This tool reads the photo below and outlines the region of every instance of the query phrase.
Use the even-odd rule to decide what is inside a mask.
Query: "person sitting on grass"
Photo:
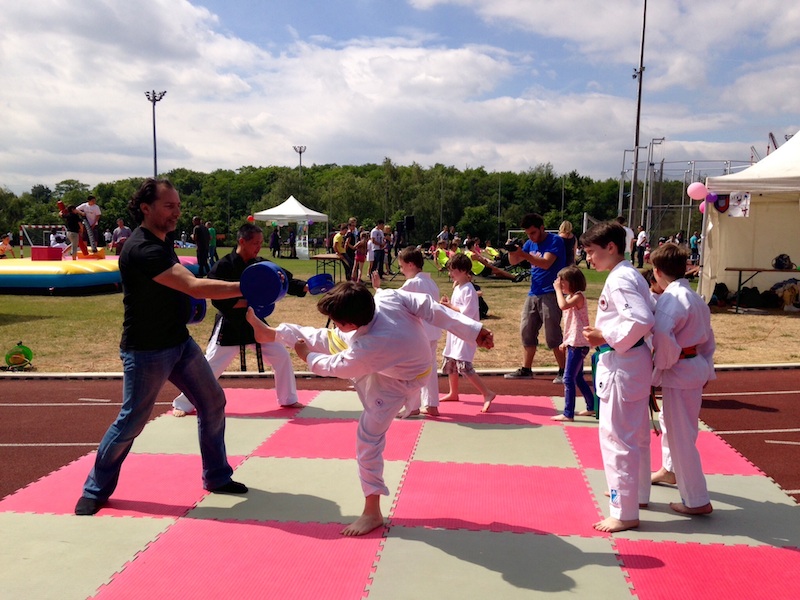
[[[493,335],[478,322],[439,305],[426,295],[395,290],[378,289],[374,298],[365,284],[347,281],[338,284],[318,301],[318,310],[333,322],[335,329],[305,327],[284,323],[273,329],[258,319],[252,309],[248,310],[248,321],[254,328],[256,340],[263,343],[278,341],[294,348],[300,358],[308,363],[309,370],[318,375],[351,379],[364,409],[359,420],[356,445],[360,479],[365,501],[363,513],[357,520],[343,529],[341,533],[347,536],[363,535],[383,525],[379,496],[390,493],[383,479],[384,464],[383,453],[388,428],[403,407],[416,401],[431,367],[423,321],[448,330],[487,349],[493,347]],[[377,270],[371,275],[373,286],[380,286]]]
[[[477,388],[484,398],[483,412],[488,412],[496,394],[488,388],[474,369],[472,364],[477,346],[473,342],[458,337],[448,332],[443,357],[442,372],[448,375],[449,393],[438,400],[442,402],[459,401],[459,374],[463,375]],[[459,254],[449,260],[448,269],[454,288],[451,298],[444,296],[440,299],[441,304],[474,320],[479,320],[479,303],[477,294],[471,282],[471,273],[472,261],[465,254]]]
[[[471,272],[476,275],[487,278],[491,277],[499,279],[505,279],[517,282],[524,280],[524,274],[515,275],[492,265],[490,261],[482,255],[478,239],[473,237],[467,244],[465,253],[472,261],[471,268]]]

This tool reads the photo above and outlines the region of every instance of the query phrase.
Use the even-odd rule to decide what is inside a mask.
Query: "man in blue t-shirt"
[[[553,352],[558,365],[558,374],[553,383],[562,383],[565,363],[565,353],[560,347],[562,340],[561,319],[562,313],[558,305],[554,289],[554,284],[557,274],[566,264],[565,246],[561,237],[545,231],[543,218],[534,212],[524,215],[521,225],[528,238],[522,247],[509,252],[509,258],[511,265],[526,261],[531,264],[531,288],[522,310],[520,329],[523,347],[523,366],[511,373],[504,375],[510,379],[533,379],[532,366],[538,344],[539,331],[544,326],[546,344]]]

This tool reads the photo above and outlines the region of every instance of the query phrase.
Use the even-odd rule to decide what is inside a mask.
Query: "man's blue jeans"
[[[225,428],[225,395],[198,345],[189,337],[185,343],[164,350],[144,351],[120,351],[123,368],[123,403],[118,417],[105,434],[98,448],[95,464],[85,483],[83,497],[106,501],[116,488],[122,464],[131,449],[134,440],[144,428],[157,398],[166,381],[170,381],[183,392],[197,409],[198,432],[203,469],[202,476],[205,489],[214,489],[229,482],[233,471],[227,460],[224,438]]]

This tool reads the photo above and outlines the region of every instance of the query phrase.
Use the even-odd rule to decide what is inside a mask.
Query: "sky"
[[[303,165],[381,163],[388,156],[394,163],[521,172],[549,162],[558,174],[573,171],[597,179],[618,178],[632,163],[636,123],[643,0],[241,0],[0,0],[0,185],[19,195],[38,183],[50,187],[68,178],[90,185],[153,174],[153,106],[144,91],[168,91],[155,106],[159,173],[180,167],[205,172],[249,166],[297,166],[300,156],[292,146],[305,146]],[[755,155],[766,156],[771,132],[779,145],[800,128],[800,5],[782,0],[651,0],[647,5],[640,122],[640,161],[664,162],[665,177],[684,180],[744,168]]]

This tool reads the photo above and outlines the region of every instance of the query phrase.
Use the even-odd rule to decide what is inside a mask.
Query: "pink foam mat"
[[[103,516],[166,517],[178,517],[186,513],[207,493],[202,489],[201,472],[201,461],[199,455],[172,455],[130,454],[124,462],[117,488],[109,501],[98,514]],[[81,495],[83,484],[94,463],[95,453],[91,453],[37,481],[0,501],[0,512],[38,513],[43,514],[73,514],[76,502]],[[243,457],[229,457],[229,462],[234,468],[242,461]]]
[[[256,450],[252,455],[263,457],[309,458],[326,458],[349,459],[355,458],[357,421],[344,419],[294,419],[279,429]],[[385,460],[394,461],[409,461],[424,422],[417,420],[396,420],[390,427],[386,435]]]
[[[702,462],[704,473],[709,474],[732,475],[761,475],[760,471],[712,432],[700,431],[698,437],[698,447]],[[598,433],[597,428],[575,427],[566,426],[565,430],[582,466],[586,468],[603,470],[603,463],[600,451]],[[659,469],[661,465],[660,437],[651,432],[651,469],[654,471]]]
[[[769,546],[743,546],[703,545],[695,543],[636,541],[621,538],[615,540],[619,558],[633,587],[632,592],[642,600],[672,600],[676,598],[703,598],[707,600],[729,600],[734,598],[763,599],[800,598],[800,551],[796,548],[777,548]]]
[[[258,522],[235,522],[181,519],[153,542],[96,594],[96,599],[127,598],[146,592],[143,597],[163,600],[193,598],[284,598],[320,600],[351,599],[364,597],[383,540],[381,528],[363,537],[344,537],[340,535],[341,524]]]
[[[582,473],[579,469],[411,461],[390,521],[395,525],[436,527],[458,529],[544,533],[559,535],[606,536],[591,527],[600,517]]]
[[[441,402],[438,408],[441,415],[437,419],[446,422],[512,424],[528,425],[532,424],[541,425],[552,425],[551,417],[559,413],[555,409],[551,398],[542,396],[518,396],[498,395],[493,402],[489,413],[480,413],[485,399],[480,395],[472,394],[460,394],[460,402]]]
[[[283,408],[278,406],[275,389],[256,389],[226,388],[225,392],[226,396],[226,415],[234,417],[288,418],[296,414],[300,409]],[[320,392],[318,391],[308,391],[298,390],[298,401],[307,406]]]

